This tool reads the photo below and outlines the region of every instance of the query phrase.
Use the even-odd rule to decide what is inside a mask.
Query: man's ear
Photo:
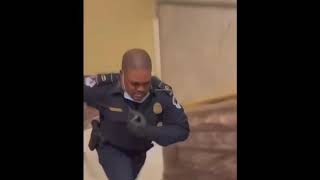
[[[124,79],[124,74],[122,70],[120,70],[120,78],[122,89],[125,90]]]
[[[123,81],[124,77],[124,71],[122,70],[120,70],[120,77]]]

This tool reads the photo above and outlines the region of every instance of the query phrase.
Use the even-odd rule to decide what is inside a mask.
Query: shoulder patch
[[[172,98],[172,102],[174,106],[178,109],[181,109],[182,108],[180,104],[178,102],[175,96],[173,94]]]
[[[164,92],[170,96],[173,96],[173,91],[171,86],[165,83],[155,76],[153,76],[152,79],[152,88],[153,88],[155,92],[163,91]]]
[[[96,78],[91,76],[85,76],[84,79],[84,84],[87,86],[91,87],[92,89],[92,87],[96,86],[97,82],[96,83]]]

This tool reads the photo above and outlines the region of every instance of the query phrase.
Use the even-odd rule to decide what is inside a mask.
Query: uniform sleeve
[[[164,95],[163,100],[163,104],[165,105],[163,111],[163,126],[159,127],[151,126],[147,129],[150,139],[162,146],[167,146],[177,142],[186,140],[188,138],[190,129],[189,130],[189,125],[187,116],[184,111],[183,106],[179,105],[175,97],[173,96]]]
[[[97,74],[95,79],[97,84],[96,86],[104,86],[117,81],[121,78],[120,77],[119,73],[109,73],[105,74]]]
[[[103,88],[89,84],[85,79],[85,83],[83,85],[83,101],[87,103],[87,105],[98,109],[98,105],[102,98],[104,93],[105,93],[105,88]]]

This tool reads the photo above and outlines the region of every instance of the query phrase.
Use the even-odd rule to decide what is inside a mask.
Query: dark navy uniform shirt
[[[189,128],[188,119],[183,108],[177,101],[173,94],[171,87],[167,85],[155,77],[152,78],[152,83],[149,96],[143,103],[137,103],[124,98],[124,93],[121,87],[119,79],[119,74],[108,74],[106,75],[98,76],[95,86],[91,87],[84,85],[84,100],[88,106],[92,106],[99,110],[100,118],[100,127],[106,142],[117,147],[127,150],[146,151],[153,146],[152,141],[158,143],[159,145],[166,146],[177,142],[186,140],[189,135]],[[128,112],[129,107],[142,113],[146,118],[148,124],[153,131],[151,139],[143,138],[139,138],[130,133],[127,128]]]

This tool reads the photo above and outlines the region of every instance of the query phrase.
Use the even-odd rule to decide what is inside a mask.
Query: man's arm
[[[188,139],[190,128],[189,130],[189,126],[188,119],[181,105],[178,104],[174,96],[165,95],[162,102],[165,106],[163,110],[163,126],[159,127],[148,125],[145,117],[140,113],[133,110],[129,111],[133,114],[132,117],[134,118],[129,119],[128,125],[128,129],[134,134],[139,137],[146,138],[155,142],[162,146],[167,146],[174,143]]]
[[[149,126],[149,128],[147,128],[147,133],[153,141],[154,141],[160,145],[164,146],[168,146],[169,145],[177,142],[186,140],[188,138],[190,130],[189,127],[188,119],[186,115],[182,106],[178,104],[178,103],[174,96],[169,96],[165,95],[164,100],[165,108],[164,106],[163,113],[163,126],[159,127],[153,126]]]
[[[105,87],[98,87],[97,85],[96,78],[93,76],[87,76],[85,77],[84,78],[83,93],[83,97],[84,97],[83,101],[87,103],[87,105],[95,108],[98,109],[98,105],[101,100],[102,100],[103,94],[104,94],[106,90]]]
[[[87,83],[91,82],[89,81],[94,81],[90,83],[94,84],[91,86],[100,86],[109,85],[111,83],[117,82],[120,78],[120,74],[118,73],[105,73],[103,74],[98,74],[90,76],[87,76],[92,80],[88,80]]]

